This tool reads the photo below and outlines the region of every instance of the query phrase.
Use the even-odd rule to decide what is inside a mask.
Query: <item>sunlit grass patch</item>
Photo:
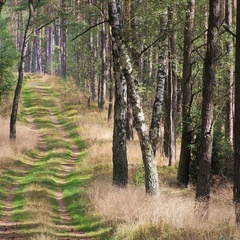
[[[221,236],[231,237],[232,236],[238,236],[234,226],[234,206],[223,204],[219,206],[212,204],[210,208],[209,220],[200,221],[195,217],[194,212],[195,201],[193,197],[181,196],[180,189],[177,195],[176,192],[168,192],[169,188],[164,191],[159,199],[153,198],[145,194],[144,188],[129,186],[128,188],[120,189],[113,186],[107,181],[101,179],[97,179],[88,190],[88,195],[94,205],[93,212],[99,214],[107,220],[116,223],[116,231],[113,239],[177,239],[195,239],[220,239]]]

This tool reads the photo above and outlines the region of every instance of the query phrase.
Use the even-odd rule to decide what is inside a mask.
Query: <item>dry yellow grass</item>
[[[143,229],[153,226],[159,226],[163,223],[169,224],[174,229],[182,230],[190,228],[192,232],[190,230],[188,238],[173,238],[186,240],[189,239],[194,240],[191,233],[200,230],[206,231],[206,235],[201,240],[206,239],[213,240],[222,238],[211,238],[210,232],[216,228],[220,232],[222,231],[221,227],[229,226],[230,230],[226,230],[226,233],[235,233],[234,222],[234,207],[231,203],[228,196],[224,196],[225,201],[219,201],[219,193],[215,192],[212,197],[208,220],[204,221],[197,219],[194,213],[195,198],[194,197],[194,189],[182,190],[175,188],[171,188],[169,184],[165,184],[161,183],[161,197],[158,199],[146,196],[144,186],[138,187],[131,185],[124,189],[116,188],[112,186],[111,179],[109,172],[112,162],[112,146],[113,124],[107,122],[107,111],[88,111],[84,102],[85,107],[80,107],[80,113],[76,120],[81,137],[85,140],[87,144],[88,154],[83,162],[84,166],[91,167],[95,166],[97,178],[88,188],[87,193],[92,205],[91,213],[99,215],[111,222],[117,223],[117,227],[115,235],[117,239],[132,239],[130,233],[142,227]],[[134,165],[142,163],[142,157],[138,140],[128,143],[128,157],[130,168],[134,169]],[[158,150],[157,153],[157,161],[158,165],[166,165],[167,163]],[[99,174],[99,172],[104,173],[104,170],[106,174]],[[148,239],[143,237],[138,239]],[[170,238],[160,238],[164,240]],[[106,164],[107,168],[103,168]],[[150,239],[158,239],[154,237]],[[226,194],[229,195],[229,190]]]
[[[180,190],[175,190],[171,195],[171,189],[164,189],[160,198],[154,198],[145,194],[144,188],[131,186],[125,189],[114,188],[109,181],[97,180],[88,188],[88,195],[94,207],[93,211],[103,216],[106,220],[122,224],[118,225],[117,232],[118,236],[122,236],[124,239],[131,239],[130,237],[126,238],[127,232],[131,232],[141,227],[152,225],[155,226],[160,224],[163,222],[169,224],[175,228],[180,229],[190,228],[197,230],[201,229],[209,232],[218,226],[225,222],[231,225],[234,230],[234,207],[229,203],[211,203],[208,220],[200,221],[194,213],[194,196],[181,196]],[[167,194],[163,193],[167,190]]]
[[[35,147],[37,143],[37,134],[27,126],[23,124],[19,123],[17,123],[17,137],[16,142],[10,142],[9,137],[9,120],[3,119],[0,118],[1,131],[0,142],[0,164],[2,168],[11,163],[12,160],[23,152],[27,150],[31,149]]]

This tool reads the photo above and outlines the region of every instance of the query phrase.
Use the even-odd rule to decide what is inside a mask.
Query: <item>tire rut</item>
[[[62,136],[66,141],[70,143],[71,152],[71,156],[67,161],[67,163],[63,164],[63,170],[62,174],[63,180],[63,185],[66,180],[66,176],[71,172],[74,166],[74,164],[78,157],[80,153],[79,149],[78,148],[75,143],[71,140],[70,136],[61,126],[61,125],[54,114],[52,110],[49,110],[50,117],[55,126],[61,134]],[[80,232],[74,228],[71,224],[72,224],[72,220],[68,213],[66,204],[64,201],[63,191],[59,187],[56,193],[56,199],[58,204],[58,208],[61,219],[62,224],[66,226],[67,226],[68,231],[69,235],[73,236],[77,239],[81,240],[90,239],[85,237],[83,232]]]
[[[55,191],[54,197],[57,203],[58,213],[60,219],[60,223],[55,226],[53,230],[57,232],[52,234],[53,239],[64,240],[86,240],[91,239],[85,236],[85,233],[77,230],[73,225],[73,221],[68,213],[66,204],[64,200],[63,191],[62,189],[64,184],[66,183],[66,177],[73,169],[75,161],[77,160],[80,153],[79,149],[76,145],[72,140],[69,134],[62,128],[53,111],[49,110],[50,119],[53,124],[59,132],[64,140],[68,142],[70,146],[71,154],[67,162],[62,164],[62,170],[59,175],[61,176],[61,182]],[[26,235],[20,232],[22,228],[21,225],[25,223],[12,221],[11,219],[13,210],[13,205],[14,199],[22,181],[21,177],[18,179],[18,183],[14,183],[9,187],[8,194],[7,198],[3,201],[4,207],[4,215],[0,221],[0,240],[8,240],[12,239],[17,240],[29,239],[29,234],[27,238]],[[41,134],[39,130],[34,123],[34,117],[27,112],[27,120],[31,128],[37,133],[38,139],[38,146],[40,153],[31,160],[34,163],[42,160],[47,154],[49,150],[44,138],[43,134]],[[48,96],[40,82],[34,82],[33,86],[34,90],[40,94],[43,98]],[[28,172],[35,166],[33,165],[25,166],[24,172]]]
[[[12,239],[17,240],[21,240],[26,239],[23,234],[18,232],[18,230],[21,225],[21,223],[14,221],[12,221],[13,204],[14,199],[17,191],[19,189],[20,183],[13,183],[10,187],[8,191],[8,194],[6,198],[3,202],[4,206],[3,214],[4,214],[1,220],[0,221],[0,239],[3,240],[8,240]],[[34,123],[34,119],[27,111],[27,120],[29,125],[31,129],[37,133],[38,141],[38,146],[40,150],[40,154],[36,159],[35,157],[34,162],[38,161],[44,157],[46,155],[47,151],[47,147],[44,141],[43,137],[39,132],[35,124]],[[30,171],[33,166],[28,166],[24,168],[26,172]]]

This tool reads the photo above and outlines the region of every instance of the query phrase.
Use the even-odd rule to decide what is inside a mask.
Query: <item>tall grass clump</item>
[[[1,147],[0,156],[0,165],[3,167],[10,163],[13,159],[14,157],[18,156],[25,151],[32,149],[36,146],[37,142],[37,136],[36,132],[35,132],[27,126],[21,123],[17,123],[17,138],[15,142],[9,140],[9,121],[5,119],[0,118],[1,131],[0,142]]]
[[[107,220],[116,224],[116,230],[113,239],[166,239],[199,240],[207,239],[211,240],[218,239],[223,239],[237,236],[237,232],[234,227],[234,209],[233,205],[224,203],[212,203],[210,208],[208,220],[199,220],[194,213],[195,202],[193,196],[181,195],[180,190],[169,192],[164,189],[160,198],[153,198],[145,194],[144,188],[131,186],[124,189],[119,189],[113,186],[108,181],[97,181],[92,183],[88,190],[88,195],[94,207],[92,211],[96,212]]]

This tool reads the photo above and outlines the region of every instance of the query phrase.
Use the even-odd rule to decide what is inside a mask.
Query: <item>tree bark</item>
[[[192,130],[191,109],[192,87],[192,56],[191,58],[192,52],[192,35],[194,23],[195,9],[195,0],[187,0],[186,7],[186,17],[184,31],[184,41],[183,64],[182,87],[183,92],[182,109],[182,130],[181,145],[180,160],[179,162],[177,180],[179,185],[187,187],[189,180],[189,167],[191,158],[191,154],[190,145],[192,141]]]
[[[42,50],[41,37],[41,33],[37,28],[35,32],[35,37],[33,42],[34,54],[34,72],[37,73],[42,73]]]
[[[176,70],[177,72],[176,53],[176,31],[175,27],[176,13],[176,7],[175,0],[173,1],[170,7],[168,7],[168,25],[169,49],[168,54],[169,52],[168,71],[168,77],[165,86],[164,107],[165,105],[164,128],[164,152],[165,156],[169,159],[169,166],[175,163],[176,157],[176,128],[177,106],[177,75]]]
[[[107,72],[107,54],[108,38],[105,24],[102,25],[101,36],[101,59],[102,63],[101,68],[101,74],[99,88],[100,86],[99,92],[100,90],[99,98],[100,96],[99,102],[99,106],[98,106],[100,110],[103,110],[105,106],[106,96],[106,90]]]
[[[24,66],[25,57],[26,55],[27,46],[32,30],[31,26],[34,13],[33,1],[29,0],[28,3],[28,8],[29,8],[27,24],[26,25],[23,39],[22,44],[21,52],[18,70],[18,78],[17,85],[15,91],[12,108],[10,123],[10,139],[16,139],[16,124],[19,101],[22,87],[23,78]]]
[[[116,45],[113,46],[113,50],[119,54],[120,65],[122,69],[122,72],[127,82],[127,85],[129,89],[130,96],[136,128],[139,137],[142,153],[143,160],[145,169],[145,187],[147,193],[155,196],[159,196],[159,189],[157,168],[155,159],[149,137],[145,121],[142,107],[140,102],[140,98],[139,94],[137,90],[137,82],[132,73],[132,66],[126,48],[125,44],[123,43],[120,18],[119,16],[121,11],[121,0],[117,6],[116,0],[110,0],[109,5],[109,12],[110,24],[112,27],[112,35],[115,42],[116,40]]]
[[[226,117],[225,132],[226,140],[227,138],[232,145],[233,145],[233,86],[234,68],[232,64],[230,63],[228,66],[227,72],[228,72],[226,80],[227,92],[226,111]],[[225,22],[229,29],[231,29],[232,25],[232,0],[226,0],[225,13]],[[226,43],[228,54],[230,60],[229,62],[232,62],[233,58],[233,40],[231,36],[229,36],[229,38]]]
[[[177,32],[175,27],[176,19],[176,2],[177,1],[173,0],[171,7],[169,7],[169,23],[170,27],[169,40],[169,50],[170,48],[169,55],[169,80],[170,86],[169,90],[170,98],[169,97],[170,103],[170,111],[169,113],[170,117],[169,134],[170,134],[169,141],[170,139],[169,146],[169,166],[175,164],[176,158],[176,141],[177,109],[177,47],[177,41]]]
[[[167,27],[167,21],[168,23],[167,14],[167,8],[164,13],[161,16],[160,20],[161,28],[161,33],[159,34],[164,34],[164,35],[161,40],[160,45],[159,63],[160,63],[157,76],[157,85],[154,104],[153,103],[152,116],[150,128],[149,135],[153,150],[155,156],[156,152],[157,145],[159,141],[160,121],[162,110],[164,95],[164,90],[165,82],[167,78],[168,74],[167,72],[168,68],[168,48]]]
[[[237,15],[236,36],[236,41],[235,62],[235,106],[234,133],[234,181],[233,192],[233,196],[235,203],[236,223],[239,227],[240,223],[240,110],[239,112],[240,106],[240,53],[240,0],[237,0]]]
[[[209,0],[209,18],[208,22],[207,45],[207,49],[204,64],[203,80],[202,105],[202,115],[201,136],[200,149],[199,166],[197,179],[196,192],[196,200],[203,203],[208,205],[210,197],[210,186],[211,164],[212,153],[213,135],[213,127],[214,93],[215,76],[215,72],[217,61],[217,44],[219,29],[220,0]]]
[[[60,19],[61,23],[60,34],[60,76],[65,79],[66,77],[66,17],[64,12],[63,13]],[[65,11],[65,0],[61,0],[61,6],[63,10],[63,11]]]
[[[127,89],[126,80],[123,74],[122,69],[120,57],[119,46],[119,37],[121,36],[122,28],[119,20],[116,16],[119,14],[116,1],[110,1],[109,6],[109,13],[110,21],[112,29],[112,44],[113,62],[113,66],[115,82],[115,93],[114,116],[114,120],[113,143],[113,184],[117,186],[123,187],[127,185],[128,179],[128,170],[126,142],[126,131],[127,109]]]

